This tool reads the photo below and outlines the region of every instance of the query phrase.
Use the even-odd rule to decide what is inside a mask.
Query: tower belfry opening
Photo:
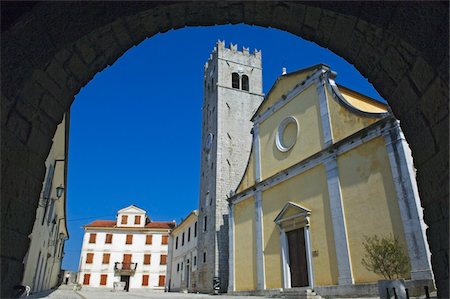
[[[203,233],[199,235],[198,244],[198,252],[203,256],[204,262],[198,264],[197,275],[197,289],[202,292],[212,292],[214,284],[219,286],[221,292],[227,292],[228,282],[228,205],[226,199],[228,194],[237,187],[245,169],[251,150],[252,136],[251,132],[252,126],[251,117],[263,100],[261,51],[255,50],[251,54],[248,48],[243,48],[240,52],[236,44],[226,47],[224,41],[218,41],[204,68],[204,92],[202,122],[202,155],[200,172],[204,174],[200,181],[199,216],[199,225],[205,228]],[[209,223],[202,223],[207,219]]]

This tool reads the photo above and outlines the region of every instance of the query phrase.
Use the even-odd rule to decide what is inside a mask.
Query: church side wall
[[[394,183],[384,140],[381,136],[339,156],[337,160],[345,214],[353,275],[356,283],[373,282],[383,278],[367,270],[360,264],[365,251],[363,246],[364,236],[391,236],[399,238],[407,253],[402,221],[400,214]]]

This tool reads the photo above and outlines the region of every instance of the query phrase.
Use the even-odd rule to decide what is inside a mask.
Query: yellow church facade
[[[253,117],[253,145],[246,171],[238,187],[229,197],[229,291],[237,292],[304,287],[312,289],[330,286],[351,286],[376,282],[382,278],[364,268],[360,261],[364,255],[363,243],[365,236],[395,236],[404,245],[410,258],[411,272],[406,279],[432,281],[430,258],[415,179],[415,174],[410,151],[397,121],[384,104],[335,83],[336,74],[327,66],[322,64],[280,76]]]

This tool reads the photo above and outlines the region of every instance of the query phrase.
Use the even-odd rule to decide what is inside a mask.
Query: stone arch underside
[[[428,226],[427,235],[432,255],[432,263],[440,298],[448,298],[448,77],[448,4],[441,2],[424,3],[398,2],[379,3],[335,2],[233,2],[46,2],[38,3],[2,28],[1,153],[2,180],[1,199],[2,246],[1,251],[2,297],[11,295],[13,286],[21,282],[23,270],[22,262],[28,248],[34,217],[45,172],[44,162],[48,154],[57,125],[79,91],[98,72],[110,65],[131,47],[158,33],[187,26],[200,26],[242,23],[280,29],[316,43],[343,57],[357,68],[389,103],[396,117],[401,120],[402,127],[413,152],[425,222]]]

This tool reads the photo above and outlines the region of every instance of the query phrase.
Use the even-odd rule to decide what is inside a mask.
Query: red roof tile
[[[116,221],[114,220],[96,220],[91,223],[87,225],[84,226],[86,227],[114,227],[116,225]]]
[[[145,225],[146,228],[162,228],[166,229],[172,228],[176,226],[174,222],[151,222]]]

